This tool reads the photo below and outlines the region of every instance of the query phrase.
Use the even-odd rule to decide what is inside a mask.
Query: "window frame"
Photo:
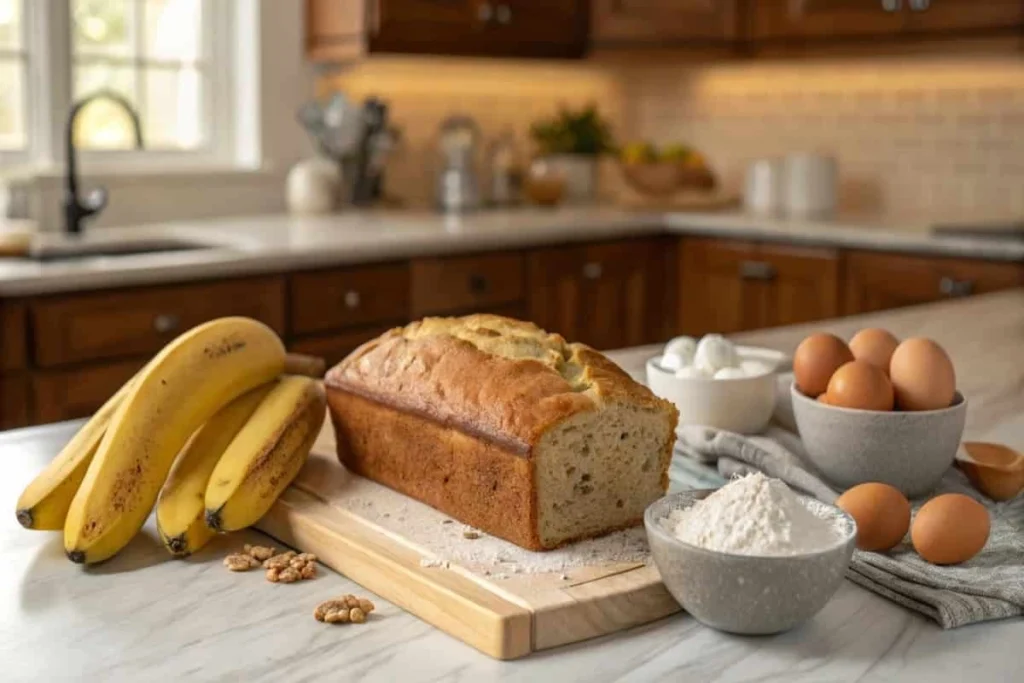
[[[23,32],[26,67],[26,147],[19,151],[0,151],[0,165],[42,168],[62,166],[65,161],[65,135],[66,117],[72,106],[72,21],[69,0],[21,0],[23,9]],[[235,167],[238,154],[236,137],[231,131],[236,108],[235,49],[238,39],[235,2],[220,0],[203,0],[203,48],[206,67],[201,103],[207,140],[203,146],[193,150],[78,150],[79,161],[95,172],[116,172],[155,168],[173,170]]]

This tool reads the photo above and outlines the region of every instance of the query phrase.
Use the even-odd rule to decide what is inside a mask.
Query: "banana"
[[[171,553],[178,556],[186,556],[202,548],[215,534],[206,524],[204,498],[210,475],[228,446],[276,383],[270,382],[240,396],[220,410],[193,435],[176,459],[168,479],[161,490],[156,509],[156,522],[161,539]]]
[[[205,496],[206,520],[209,527],[220,532],[233,531],[251,526],[265,514],[280,494],[297,475],[321,429],[326,413],[326,400],[322,383],[309,377],[285,376],[269,393],[223,454],[210,477]]]
[[[69,507],[73,498],[78,490],[113,415],[128,393],[137,378],[138,374],[120,388],[79,430],[51,462],[25,489],[17,502],[16,515],[19,522],[24,528],[39,530],[59,530],[63,528]]]
[[[170,342],[147,366],[115,412],[79,489],[71,502],[64,528],[65,553],[73,562],[92,564],[112,557],[132,539],[148,517],[175,457],[192,434],[221,408],[244,393],[274,379],[283,371],[285,350],[276,333],[262,323],[247,318],[229,317],[199,325]]]

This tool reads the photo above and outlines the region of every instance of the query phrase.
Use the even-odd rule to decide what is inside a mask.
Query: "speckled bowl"
[[[933,489],[953,463],[964,429],[968,402],[957,392],[952,406],[940,410],[913,412],[888,412],[857,410],[823,404],[802,394],[794,384],[790,390],[795,421],[809,461],[831,483],[842,490],[864,482],[880,482],[892,485],[910,498],[922,496]]]
[[[826,506],[842,519],[847,533],[834,545],[814,553],[791,556],[762,556],[733,554],[703,549],[680,540],[660,524],[673,510],[686,508],[711,494],[714,490],[702,489],[681,492],[664,497],[647,508],[644,521],[653,558],[666,587],[683,608],[703,624],[727,632],[752,635],[779,633],[797,626],[819,612],[839,588],[851,559],[856,539],[856,525],[852,518],[836,508]]]

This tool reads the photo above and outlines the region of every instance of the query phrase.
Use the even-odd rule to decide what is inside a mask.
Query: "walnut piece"
[[[309,553],[296,554],[293,550],[268,558],[263,563],[263,567],[267,568],[266,577],[268,581],[276,583],[291,583],[296,581],[312,579],[317,575],[316,556]]]
[[[265,561],[275,555],[276,551],[275,547],[253,546],[245,543],[243,552],[261,562]]]
[[[350,594],[346,594],[336,599],[327,601],[319,605],[313,613],[316,620],[326,623],[365,623],[368,614],[374,610],[373,602],[363,598],[358,598]]]
[[[245,553],[235,553],[229,555],[224,559],[223,563],[229,570],[237,572],[246,571],[260,566],[259,561]]]

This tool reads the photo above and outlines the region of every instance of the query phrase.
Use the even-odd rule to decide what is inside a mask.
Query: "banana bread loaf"
[[[429,318],[392,330],[360,347],[326,374],[325,382],[340,461],[349,469],[428,504],[469,525],[529,549],[542,550],[640,523],[646,506],[664,494],[678,414],[673,404],[658,398],[605,357],[583,344],[572,344],[529,323],[491,315],[474,315],[461,318]]]

